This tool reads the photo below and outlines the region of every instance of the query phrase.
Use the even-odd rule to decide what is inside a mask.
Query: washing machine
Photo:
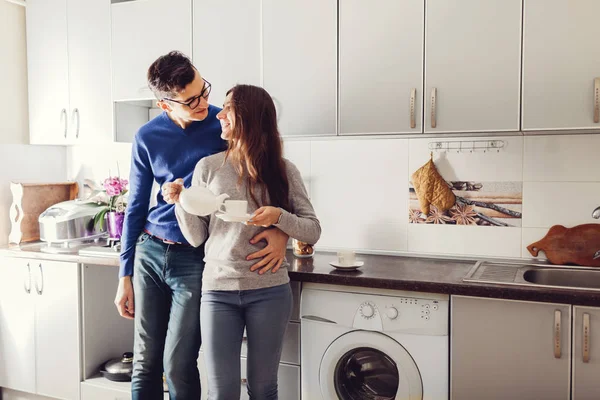
[[[301,376],[302,398],[312,400],[432,400],[449,399],[449,296],[445,295],[316,284],[307,283],[303,285],[301,301]]]

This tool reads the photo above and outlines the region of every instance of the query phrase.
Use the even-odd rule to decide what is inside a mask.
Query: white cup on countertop
[[[338,260],[337,261],[338,265],[346,267],[354,266],[356,263],[356,255],[354,251],[350,250],[341,250],[337,252],[337,256]]]

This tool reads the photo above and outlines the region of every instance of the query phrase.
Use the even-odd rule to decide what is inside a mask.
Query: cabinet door
[[[600,375],[600,308],[584,307],[574,306],[573,347],[573,400],[597,400],[600,392],[600,382],[598,378]]]
[[[519,101],[520,93],[522,0],[448,0],[444,1],[428,1],[426,10],[425,73],[426,89],[424,93],[426,132],[462,132],[519,131]]]
[[[523,94],[523,130],[586,129],[599,129],[600,125],[594,118],[594,110],[598,106],[599,96],[595,90],[595,78],[600,78],[600,54],[597,50],[597,42],[600,35],[600,25],[597,18],[600,13],[600,2],[593,0],[566,1],[562,0],[524,0]]]
[[[67,138],[69,105],[68,78],[67,20],[66,0],[31,0],[27,2],[26,17],[28,72],[29,116],[30,144],[66,144]]]
[[[113,100],[154,99],[154,95],[148,88],[146,79],[148,67],[160,56],[174,50],[180,51],[192,58],[192,15],[191,0],[146,0],[115,3],[111,4],[112,28],[112,55],[113,81]],[[207,35],[206,40],[213,40]]]
[[[34,325],[34,291],[28,268],[34,266],[24,259],[2,258],[0,265],[0,387],[31,393],[35,393],[35,348]]]
[[[571,319],[570,306],[565,305],[451,296],[451,398],[456,400],[469,399],[503,400],[508,399],[526,399],[565,400],[570,398],[570,368],[571,346],[570,323]],[[559,349],[559,354],[554,352]]]
[[[260,85],[261,81],[261,0],[224,0],[217,2],[213,0],[194,0],[193,15],[193,45],[194,63],[200,72],[212,85],[210,103],[221,107],[227,91],[236,84],[245,84]]]
[[[112,141],[113,135],[113,111],[111,95],[110,28],[110,2],[93,0],[67,0],[68,25],[69,73],[70,102],[69,119],[69,141],[79,143],[95,143]]]
[[[73,263],[42,261],[32,262],[32,273],[34,280],[32,291],[36,293],[35,298],[35,340],[37,393],[46,396],[64,399],[79,399],[80,371],[80,353],[79,270],[77,264]]]
[[[344,0],[339,3],[339,108],[340,134],[351,134],[420,133],[422,128],[423,48],[424,20],[424,0],[407,1],[383,0],[368,2],[357,0]]]
[[[336,98],[337,76],[336,72],[337,48],[337,0],[262,0],[263,68],[263,84],[274,99],[278,112],[280,133],[284,136],[313,135],[336,135]]]

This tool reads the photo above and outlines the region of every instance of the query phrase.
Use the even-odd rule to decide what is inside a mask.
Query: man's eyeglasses
[[[201,97],[202,98],[208,99],[209,95],[211,91],[211,84],[207,80],[203,79],[204,85],[202,92],[197,96],[192,98],[186,102],[166,98],[161,99],[184,105],[188,107],[193,110],[199,105]]]

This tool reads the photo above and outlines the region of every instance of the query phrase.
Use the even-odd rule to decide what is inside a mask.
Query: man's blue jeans
[[[201,340],[199,319],[204,250],[202,246],[198,248],[188,246],[165,243],[144,233],[140,236],[136,248],[133,281],[135,314],[134,361],[132,379],[132,400],[163,400],[162,374],[164,370],[169,388],[169,392],[171,400],[198,400],[200,396],[200,381],[197,362]]]
[[[205,291],[202,296],[201,311],[201,321],[203,329],[203,349],[207,369],[208,395],[209,400],[231,400],[240,398],[240,357],[244,326],[246,329],[248,343],[247,366],[248,376],[247,387],[250,400],[274,400],[278,398],[277,376],[284,335],[292,310],[292,295],[290,285],[284,284],[279,286],[261,289],[238,291]]]

